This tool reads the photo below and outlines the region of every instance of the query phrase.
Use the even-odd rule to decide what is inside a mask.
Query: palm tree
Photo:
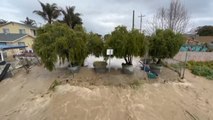
[[[25,21],[20,21],[23,23],[27,25],[34,26],[36,26],[36,24],[35,20],[30,19],[30,17],[29,19],[27,16]]]
[[[49,24],[51,24],[53,20],[58,18],[60,16],[60,12],[61,12],[55,3],[52,4],[46,3],[46,6],[44,3],[40,2],[39,2],[42,8],[42,11],[38,10],[34,10],[33,13],[35,13],[40,16],[45,20],[48,21]]]
[[[62,9],[61,11],[64,16],[63,21],[64,22],[70,27],[73,28],[78,24],[82,25],[80,24],[82,24],[82,19],[80,17],[81,14],[79,13],[74,13],[75,9],[75,6],[70,6],[72,7],[67,6],[65,10]]]

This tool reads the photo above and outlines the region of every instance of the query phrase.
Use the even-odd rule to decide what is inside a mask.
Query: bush
[[[100,35],[96,34],[95,34],[91,32],[88,36],[88,44],[87,45],[89,53],[95,55],[97,57],[104,55],[102,54],[104,49],[104,43]]]
[[[207,79],[212,80],[213,80],[213,75],[210,75],[206,77]]]
[[[190,70],[192,66],[206,66],[212,69],[213,69],[213,61],[201,62],[189,61],[187,65]]]
[[[87,46],[87,34],[81,26],[76,26],[75,29],[70,29],[67,25],[59,23],[56,23],[52,24],[48,24],[38,29],[38,34],[33,45],[33,47],[38,56],[40,57],[42,62],[44,63],[44,67],[51,71],[55,68],[55,63],[57,62],[58,58],[59,57],[62,62],[64,62],[66,58],[71,64],[77,63],[78,65],[82,65],[84,61],[88,54]]]
[[[105,36],[106,40],[105,43],[106,41],[105,47],[107,48],[111,48],[114,50],[114,54],[113,55],[118,58],[124,58],[125,61],[127,65],[132,65],[132,62],[133,56],[138,56],[142,57],[145,54],[146,50],[147,40],[146,42],[145,37],[143,33],[141,33],[137,30],[128,31],[127,28],[128,27],[122,26],[117,26],[114,31],[109,35]]]
[[[212,74],[213,74],[212,70],[209,68],[205,66],[204,67],[200,66],[194,66],[192,69],[192,73],[200,76],[208,76]]]
[[[187,66],[191,71],[192,69],[192,73],[196,75],[206,77],[208,79],[213,80],[213,61],[207,62],[199,62],[191,61],[189,62],[188,62]]]
[[[175,34],[172,30],[166,29],[168,30],[156,30],[155,34],[153,34],[150,38],[149,43],[150,41],[149,48],[149,54],[152,58],[156,59],[156,58],[158,59],[158,63],[160,63],[161,59],[169,58],[173,58],[178,52],[182,44],[184,43],[185,39],[182,34],[176,33]]]

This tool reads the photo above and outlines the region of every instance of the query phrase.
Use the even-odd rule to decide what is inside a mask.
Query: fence
[[[184,76],[185,66],[186,68],[185,60],[188,61],[213,61],[213,52],[184,52],[180,52],[172,59],[165,59],[165,61],[164,61],[167,66],[178,73],[181,76],[179,77],[183,77]],[[186,53],[187,53],[187,60],[186,57]]]

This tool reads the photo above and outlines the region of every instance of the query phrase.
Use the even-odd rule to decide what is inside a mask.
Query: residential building
[[[36,36],[36,30],[37,28],[35,27],[20,23],[14,22],[8,22],[8,23],[0,25],[0,45],[25,45],[27,50],[31,50],[32,52],[32,48],[33,42]],[[11,50],[7,51],[7,56],[11,56],[15,54],[19,53],[23,50],[19,49],[13,49],[15,50]]]
[[[36,36],[36,29],[37,29],[36,27],[24,24],[15,22],[8,22],[8,23],[0,25],[0,33],[4,33],[6,34],[10,33],[23,34],[27,34],[34,37]]]

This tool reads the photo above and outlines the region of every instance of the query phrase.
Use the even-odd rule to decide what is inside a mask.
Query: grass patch
[[[189,68],[192,72],[192,73],[196,75],[205,77],[210,80],[213,80],[213,61],[205,62],[201,62],[189,61],[187,64],[188,70]]]
[[[213,69],[213,61],[203,62],[201,62],[189,61],[187,65],[188,68],[191,69],[192,69],[192,67],[196,66],[209,67],[207,68]]]

